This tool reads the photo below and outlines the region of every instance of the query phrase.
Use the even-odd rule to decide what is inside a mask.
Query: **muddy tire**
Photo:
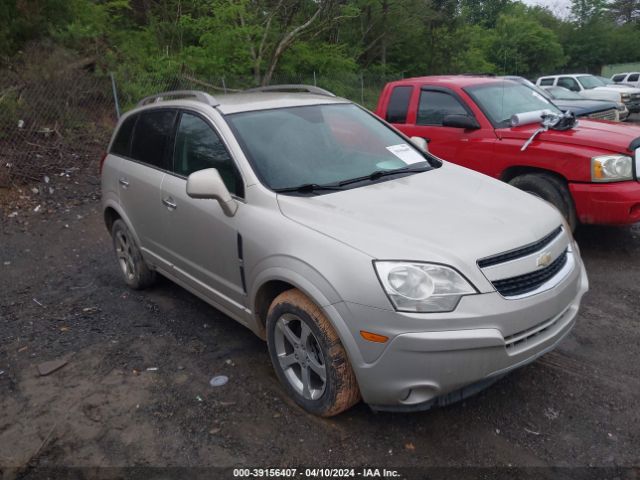
[[[266,327],[269,352],[275,372],[287,392],[296,403],[309,412],[324,417],[334,416],[348,409],[360,401],[360,394],[356,379],[345,350],[338,336],[329,321],[320,308],[299,290],[293,289],[282,293],[272,302],[268,314]]]
[[[578,222],[573,200],[564,182],[560,179],[551,175],[540,173],[523,174],[513,179],[509,183],[513,186],[545,200],[555,206],[561,213],[568,223],[572,231],[576,228]]]
[[[144,260],[131,232],[122,220],[118,219],[113,223],[112,230],[112,237],[114,249],[118,263],[119,269],[126,284],[131,288],[137,290],[143,289],[152,285],[156,279],[156,272],[150,269]]]

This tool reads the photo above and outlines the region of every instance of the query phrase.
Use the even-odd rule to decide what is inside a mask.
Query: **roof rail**
[[[314,94],[322,95],[327,96],[336,97],[336,95],[331,92],[316,86],[300,84],[282,84],[280,85],[271,85],[252,88],[245,90],[245,92],[281,92],[302,91]]]
[[[219,102],[212,96],[206,92],[193,90],[179,90],[175,91],[168,91],[148,96],[139,101],[137,105],[139,107],[152,103],[159,102],[172,97],[192,97],[197,101],[207,104],[214,107],[219,105]]]

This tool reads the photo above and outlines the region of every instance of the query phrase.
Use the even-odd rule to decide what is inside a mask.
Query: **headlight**
[[[626,101],[630,100],[631,96],[630,94],[626,93],[622,93],[621,95],[621,99],[624,101]]]
[[[600,183],[605,182],[616,182],[620,181],[633,180],[633,170],[631,157],[624,155],[606,155],[592,158],[591,167],[592,177],[592,181]]]
[[[477,293],[473,286],[461,275],[452,268],[440,265],[421,263],[390,261],[377,261],[373,264],[384,289],[396,310],[408,312],[450,312],[456,308],[462,296]]]

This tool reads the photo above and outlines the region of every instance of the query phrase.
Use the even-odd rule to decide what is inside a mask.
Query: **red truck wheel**
[[[569,192],[565,184],[559,179],[551,175],[542,173],[532,173],[519,176],[508,182],[513,186],[543,199],[555,206],[560,211],[567,221],[572,231],[577,227],[577,217],[573,201]]]

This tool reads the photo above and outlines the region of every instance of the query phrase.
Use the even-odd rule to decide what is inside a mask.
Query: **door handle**
[[[123,177],[119,178],[119,183],[122,187],[127,188],[129,186],[129,182],[124,178]]]
[[[177,207],[177,205],[172,197],[166,197],[162,199],[162,202],[167,208],[171,210],[175,210]]]

